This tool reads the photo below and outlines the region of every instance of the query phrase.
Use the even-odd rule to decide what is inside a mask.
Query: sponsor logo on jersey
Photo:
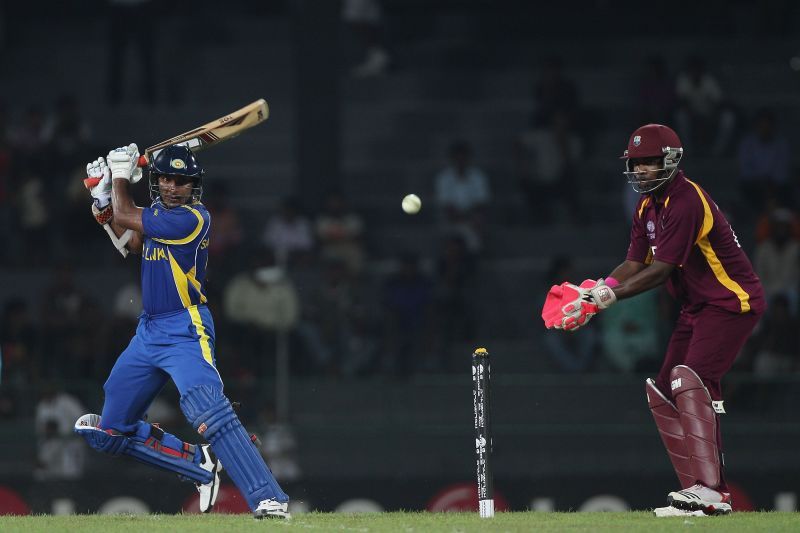
[[[656,235],[655,234],[655,224],[652,220],[648,220],[646,224],[646,228],[648,237],[651,241],[655,239]]]
[[[146,261],[167,260],[167,257],[164,248],[153,248],[147,247],[143,254],[143,259]]]

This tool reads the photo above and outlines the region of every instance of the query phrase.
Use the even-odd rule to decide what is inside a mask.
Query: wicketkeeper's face
[[[654,157],[650,158],[645,158],[633,159],[631,162],[631,167],[637,174],[637,178],[640,183],[649,181],[660,177],[660,173],[664,170],[664,163],[662,157]]]
[[[191,199],[193,186],[193,182],[191,178],[185,176],[169,175],[162,175],[158,177],[159,193],[163,204],[168,208],[175,207],[189,203]]]

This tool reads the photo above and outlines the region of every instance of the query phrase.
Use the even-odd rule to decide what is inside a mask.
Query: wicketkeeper
[[[98,222],[106,226],[116,248],[126,255],[128,251],[142,255],[142,311],[135,336],[116,362],[104,387],[105,401],[101,415],[86,414],[76,422],[75,429],[93,448],[115,456],[126,455],[155,467],[168,470],[195,483],[200,493],[200,511],[209,512],[216,501],[223,466],[246,500],[255,518],[274,517],[289,518],[287,495],[283,492],[224,394],[222,380],[216,368],[214,324],[206,302],[205,279],[210,233],[210,216],[201,202],[203,170],[189,148],[174,145],[161,151],[148,166],[152,205],[146,209],[135,206],[128,187],[142,178],[137,145],[133,144],[110,151],[106,160],[101,157],[87,166],[89,178],[85,181],[94,200],[93,211]],[[192,445],[144,420],[152,400],[171,378],[180,393],[180,406],[189,423],[210,444]]]
[[[580,286],[568,283],[551,288],[542,314],[546,327],[571,331],[586,325],[595,314],[622,300],[666,283],[668,290],[681,304],[680,314],[668,346],[664,362],[657,378],[645,381],[649,406],[681,486],[680,490],[668,494],[669,507],[654,509],[657,516],[720,514],[732,512],[732,504],[724,473],[719,418],[724,411],[720,383],[766,308],[762,286],[728,221],[708,193],[677,168],[684,151],[677,134],[667,126],[649,123],[633,132],[623,155],[628,183],[642,195],[634,213],[626,260],[604,279],[584,281]]]

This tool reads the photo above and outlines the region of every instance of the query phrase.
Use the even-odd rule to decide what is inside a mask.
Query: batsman
[[[725,514],[732,511],[732,501],[725,477],[719,417],[724,412],[720,383],[766,308],[763,289],[730,224],[707,192],[677,168],[684,153],[678,134],[667,126],[648,123],[633,132],[622,157],[628,182],[641,197],[633,214],[630,242],[625,261],[603,279],[585,281],[579,286],[567,282],[550,289],[542,314],[546,327],[572,331],[586,325],[594,315],[623,300],[663,284],[682,307],[669,342],[662,367],[655,379],[647,379],[645,385],[649,407],[680,484],[680,489],[667,494],[668,506],[654,509],[656,516],[706,515]]]
[[[172,472],[195,483],[200,495],[200,511],[210,512],[216,500],[223,467],[243,495],[255,518],[289,518],[288,497],[281,489],[223,391],[223,382],[216,368],[214,324],[207,305],[205,280],[211,224],[209,213],[201,202],[203,170],[192,151],[184,146],[171,146],[156,154],[147,169],[152,204],[146,208],[136,207],[130,195],[129,186],[143,178],[136,144],[116,149],[86,166],[96,221],[107,226],[115,246],[125,255],[129,252],[142,255],[141,274],[143,308],[134,338],[118,358],[104,386],[105,400],[101,415],[85,414],[75,423],[75,430],[95,449],[115,456],[126,455],[146,464]],[[171,378],[180,393],[180,406],[188,422],[208,443],[192,445],[146,421],[146,414],[153,399]]]

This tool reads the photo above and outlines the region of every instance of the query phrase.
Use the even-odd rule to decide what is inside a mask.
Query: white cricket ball
[[[405,213],[410,214],[415,214],[419,212],[421,208],[421,200],[417,195],[413,194],[408,194],[403,198],[402,203],[402,208]]]

